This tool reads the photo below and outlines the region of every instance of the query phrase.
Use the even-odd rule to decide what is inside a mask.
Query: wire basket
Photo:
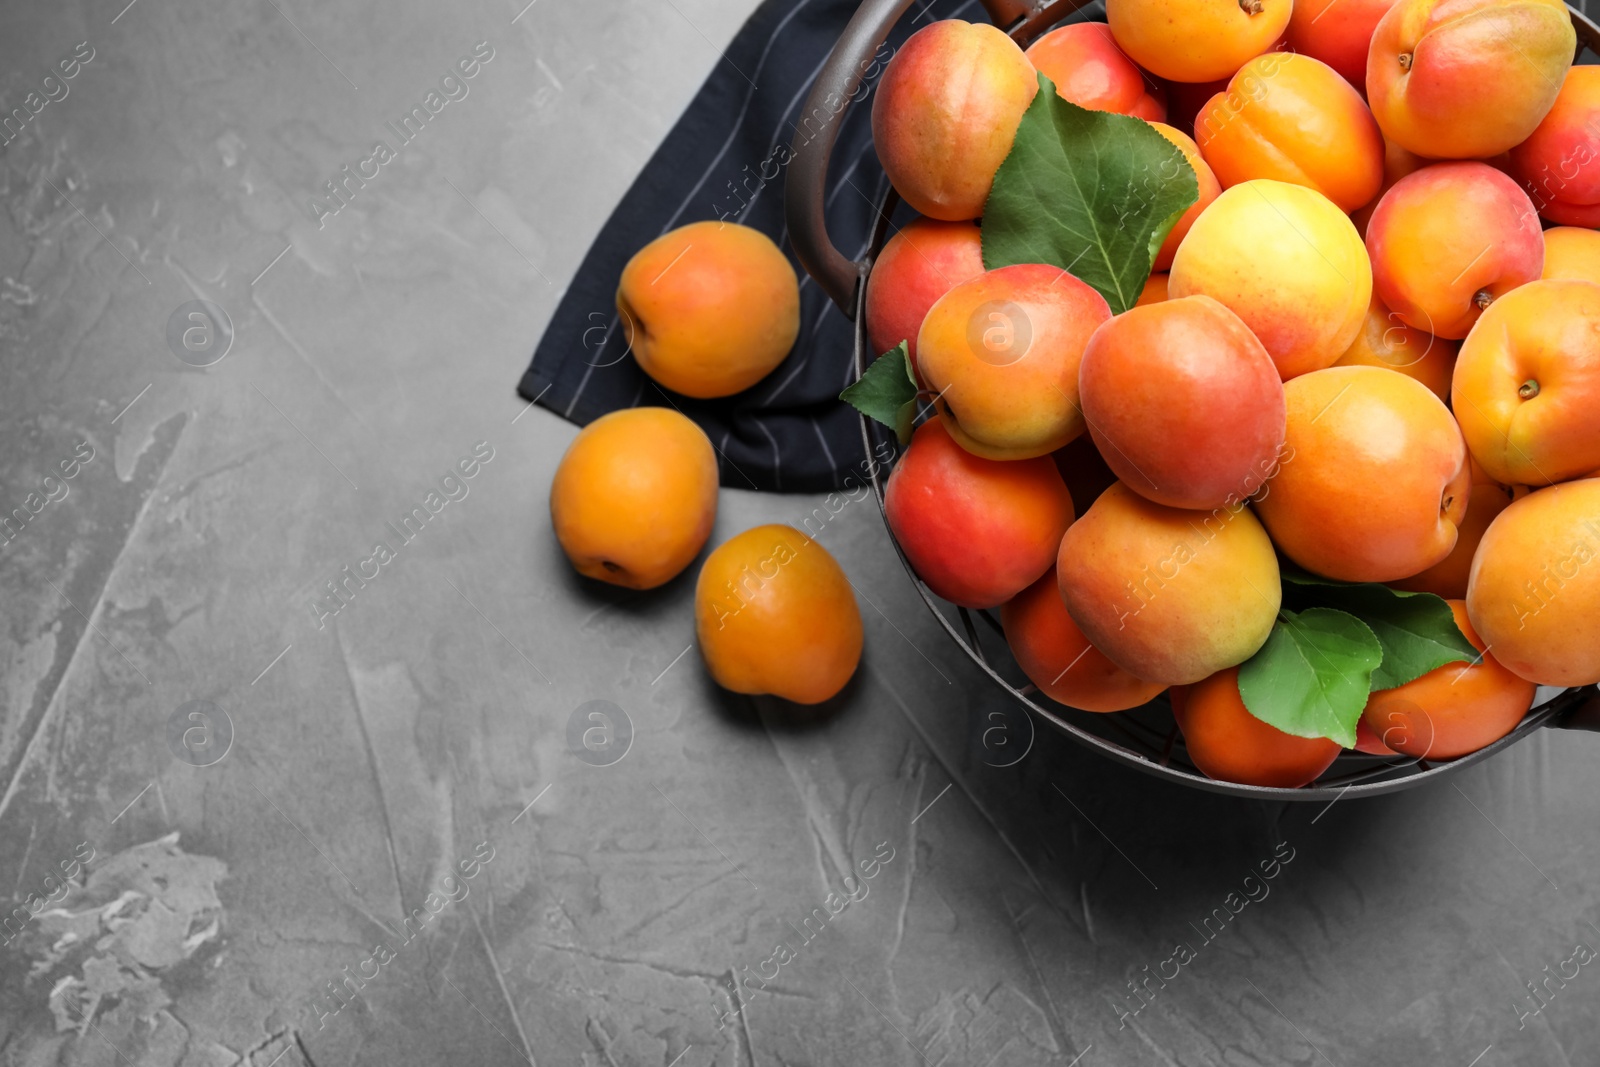
[[[937,597],[917,575],[886,523],[883,477],[877,464],[868,464],[871,482],[890,540],[920,597],[950,638],[993,683],[1033,714],[1079,743],[1111,759],[1157,777],[1215,793],[1265,799],[1326,802],[1343,797],[1372,796],[1412,788],[1488,758],[1545,727],[1600,731],[1600,692],[1593,686],[1560,690],[1540,687],[1533,707],[1509,734],[1485,748],[1449,761],[1345,751],[1317,780],[1301,788],[1264,787],[1223,782],[1205,776],[1192,764],[1165,694],[1139,708],[1115,713],[1092,713],[1069,708],[1042,697],[1013,661],[997,618],[989,611],[954,606]],[[854,324],[854,361],[860,375],[875,356],[867,339],[864,310],[866,278],[888,235],[890,219],[899,202],[892,188],[878,207],[877,224],[865,257],[853,262],[833,245],[825,226],[824,195],[829,162],[840,123],[835,122],[794,146],[786,180],[785,205],[789,236],[803,267]],[[826,108],[827,99],[855,100],[860,73],[914,0],[864,0],[819,72],[805,105],[806,113]],[[1015,0],[982,0],[992,20],[1022,46],[1061,22],[1083,20],[1096,5],[1087,0],[1062,0],[1034,6]],[[888,428],[863,416],[861,426],[866,455],[900,447]],[[1600,27],[1568,5],[1579,40],[1579,52],[1600,55]]]

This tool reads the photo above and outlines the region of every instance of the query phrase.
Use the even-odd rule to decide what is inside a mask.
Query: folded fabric
[[[645,376],[633,359],[614,302],[618,278],[631,255],[658,235],[694,221],[720,219],[760,229],[790,255],[781,202],[791,143],[829,120],[841,123],[826,195],[830,231],[839,249],[857,259],[864,254],[887,183],[870,143],[870,88],[838,116],[803,116],[804,103],[814,77],[855,9],[856,0],[766,0],[742,28],[603,228],[564,295],[517,388],[522,396],[581,425],[613,410],[641,405],[674,406],[702,426],[719,453],[724,486],[791,492],[834,490],[865,460],[856,412],[836,398],[854,378],[852,324],[801,270],[801,334],[787,358],[761,382],[735,396],[700,401],[667,391]],[[913,30],[941,17],[985,18],[978,0],[934,0],[909,12],[863,74],[873,86],[886,60]]]

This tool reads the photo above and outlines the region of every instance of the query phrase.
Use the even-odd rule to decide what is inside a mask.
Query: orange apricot
[[[1544,230],[1545,256],[1541,277],[1545,279],[1579,280],[1600,283],[1600,232],[1582,227],[1559,226]]]
[[[1105,23],[1086,22],[1057,27],[1034,41],[1024,53],[1037,71],[1049,78],[1062,98],[1088,109],[1124,114],[1153,121],[1163,121],[1166,116],[1166,93],[1159,83],[1147,75],[1119,49]]]
[[[1397,0],[1296,0],[1288,28],[1288,42],[1293,51],[1326,63],[1357,89],[1365,91],[1367,62],[1372,38],[1377,24]]]
[[[1196,202],[1186,209],[1164,239],[1153,262],[1153,271],[1164,272],[1169,270],[1178,247],[1198,217],[1221,194],[1222,186],[1204,159],[1195,141],[1182,132],[1167,124],[1153,121],[1151,125],[1180,150],[1195,173],[1198,195]]]
[[[1118,45],[1136,63],[1160,77],[1179,82],[1206,82],[1228,78],[1248,60],[1272,49],[1283,35],[1290,18],[1292,0],[1106,0],[1106,20]]]
[[[1587,227],[1600,226],[1600,67],[1585,65],[1570,68],[1552,107],[1529,137],[1509,152],[1508,172],[1523,185],[1542,217],[1554,223]]]
[[[1147,703],[1163,690],[1163,685],[1144,681],[1117,666],[1089,643],[1065,608],[1053,569],[1000,608],[1000,618],[1007,643],[1024,674],[1051,700],[1086,711],[1109,712],[1130,709]]]
[[[934,303],[954,286],[984,272],[979,228],[970,222],[945,222],[921,217],[904,226],[888,240],[874,262],[866,285],[865,310],[869,342],[875,354],[886,352],[905,340],[913,368],[916,364],[916,341],[923,320]]]
[[[1180,724],[1189,758],[1200,771],[1213,779],[1247,785],[1294,788],[1308,784],[1324,772],[1342,752],[1338,743],[1325,738],[1305,738],[1288,734],[1255,717],[1245,705],[1239,692],[1237,667],[1226,668],[1188,687],[1183,700],[1184,708]]]
[[[1371,366],[1388,368],[1413,378],[1425,385],[1443,401],[1448,403],[1453,369],[1459,345],[1406,325],[1374,295],[1360,334],[1334,366]]]

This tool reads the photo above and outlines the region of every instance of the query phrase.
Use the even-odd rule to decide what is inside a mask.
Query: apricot
[[[887,241],[875,261],[867,282],[865,308],[868,337],[874,353],[884,353],[906,340],[913,368],[916,364],[916,340],[922,322],[931,306],[955,285],[984,273],[979,228],[970,222],[945,222],[921,217],[904,226]]]
[[[1600,232],[1580,227],[1559,226],[1544,230],[1545,257],[1541,277],[1545,279],[1559,279],[1578,280],[1600,283]]]
[[[1175,257],[1169,277],[1170,296],[1207,295],[1236,313],[1263,343],[1284,380],[1333,364],[1348,348],[1360,330],[1372,295],[1372,273],[1365,248],[1348,217],[1324,195],[1306,187],[1260,178],[1228,188],[1198,217]]]
[[[1474,662],[1446,664],[1398,687],[1372,693],[1361,718],[1391,748],[1407,756],[1446,761],[1475,751],[1507,735],[1521,720],[1534,700],[1535,686],[1506,669],[1487,648],[1469,622],[1466,605],[1463,599],[1449,600],[1457,626],[1480,655]]]
[[[559,461],[550,489],[550,509],[557,540],[577,571],[587,577],[634,589],[652,589],[672,579],[694,559],[710,535],[717,509],[718,464],[711,442],[698,425],[673,409],[642,407],[609,412],[582,428]]]
[[[1160,273],[1169,270],[1177,249],[1199,215],[1220,195],[1222,186],[1202,157],[1198,146],[1190,137],[1169,125],[1159,122],[1149,123],[1170,142],[1180,149],[1196,176],[1198,195],[1196,202],[1186,209],[1164,239],[1153,262],[1153,270]]]
[[[1458,525],[1458,534],[1455,546],[1444,560],[1412,576],[1391,582],[1396,589],[1431,593],[1447,599],[1463,599],[1466,594],[1472,562],[1484,534],[1493,520],[1513,501],[1513,490],[1486,478],[1479,481],[1475,471],[1468,495],[1467,509]]]
[[[1528,138],[1551,107],[1576,51],[1576,34],[1563,0],[1400,0],[1376,25],[1368,55],[1366,87],[1371,109],[1386,138],[1419,155],[1444,159],[1482,158],[1502,153]]]
[[[1035,70],[1017,44],[993,25],[948,19],[935,22],[915,32],[891,59],[877,87],[872,106],[872,133],[880,162],[897,192],[918,214],[947,221],[971,220],[981,215],[996,170],[1010,151],[1019,122],[1038,89]]]
[[[1384,150],[1384,178],[1377,195],[1350,216],[1364,240],[1369,226],[1371,216],[1382,197],[1400,179],[1432,162],[1406,150],[1391,142],[1385,141]]]
[[[651,241],[628,261],[621,276],[615,302],[635,360],[644,372],[667,389],[695,398],[721,397],[741,392],[762,379],[788,356],[799,332],[799,285],[794,269],[782,251],[763,233],[739,224],[705,221],[682,226]]]
[[[1304,186],[1320,192],[1346,213],[1357,209],[1376,196],[1384,176],[1384,143],[1377,125],[1359,93],[1330,66],[1308,56],[1270,52],[1245,63],[1231,79],[1227,91],[1212,98],[1196,118],[1195,133],[1202,155],[1225,188],[1250,180],[1267,178]]]
[[[1136,306],[1143,306],[1149,304],[1162,302],[1169,298],[1168,287],[1168,274],[1161,272],[1151,273],[1147,279],[1136,302]]]
[[[1266,532],[1251,511],[1242,505],[1206,513],[1174,508],[1152,502],[1119,482],[1106,490],[1062,538],[1057,559],[1057,581],[1068,612],[1091,643],[1117,665],[1144,680],[1169,685],[1188,684],[1249,658],[1266,642],[1282,600],[1278,562]]]
[[[1357,720],[1355,751],[1370,755],[1397,755],[1396,751],[1385,744],[1380,735],[1374,732],[1367,724],[1365,719]]]
[[[1141,680],[1113,663],[1089,643],[1066,610],[1052,569],[1000,608],[1002,628],[1014,658],[1030,681],[1052,700],[1084,711],[1111,712],[1138,707],[1152,700],[1165,686]]]
[[[1061,537],[1074,519],[1073,501],[1052,459],[1048,456],[1016,461],[991,461],[968,452],[952,439],[941,419],[928,420],[914,432],[910,446],[891,471],[885,491],[885,514],[894,537],[919,577],[941,598],[968,608],[993,608],[1010,599],[1051,567]]]
[[[1286,733],[1255,717],[1246,707],[1238,690],[1238,667],[1228,667],[1189,687],[1184,698],[1184,710],[1180,725],[1189,758],[1201,772],[1216,780],[1256,786],[1297,788],[1317,779],[1342,752],[1338,743],[1327,738],[1304,738]]]
[[[1554,223],[1588,227],[1600,226],[1600,114],[1600,66],[1573,66],[1566,75],[1552,107],[1527,139],[1510,150],[1507,171],[1523,185],[1542,217]]]
[[[1542,488],[1514,501],[1490,524],[1474,560],[1465,603],[1473,626],[1503,665],[1522,678],[1539,685],[1578,686],[1600,682],[1600,517],[1600,477]]]
[[[1505,484],[1546,485],[1583,475],[1600,465],[1600,285],[1586,281],[1540,280],[1516,289],[1491,305],[1460,349],[1453,380],[1454,409],[1469,448],[1491,477]]]
[[[1078,372],[1083,350],[1093,330],[1110,317],[1110,308],[1098,292],[1060,268],[1041,264],[1022,264],[995,269],[954,287],[934,304],[925,318],[918,339],[918,368],[925,386],[938,395],[937,406],[953,439],[974,454],[992,459],[1020,459],[1049,454],[1085,429],[1079,403]]]
[[[1325,577],[1355,582],[1385,582],[1413,575],[1445,559],[1457,540],[1457,527],[1467,508],[1471,475],[1460,431],[1446,406],[1420,382],[1386,369],[1348,365],[1314,372],[1286,382],[1287,425],[1286,455],[1267,493],[1255,503],[1262,521],[1281,551],[1300,566]]]
[[[1248,60],[1272,49],[1286,30],[1293,0],[1106,0],[1107,23],[1118,45],[1135,63],[1160,77],[1179,82],[1206,82],[1228,78]]]
[[[1373,270],[1374,288],[1382,302],[1406,324],[1447,339],[1464,339],[1484,309],[1496,298],[1540,276],[1545,248],[1538,218],[1527,196],[1516,183],[1496,169],[1479,162],[1451,162],[1426,167],[1399,180],[1379,202],[1367,227],[1366,244]]]
[[[1443,401],[1448,403],[1453,369],[1458,349],[1458,342],[1441,339],[1406,325],[1374,295],[1360,333],[1334,366],[1371,366],[1388,368],[1413,378],[1425,385]]]
[[[1102,325],[1089,340],[1080,367],[1081,404],[1090,435],[1112,471],[1128,488],[1169,507],[1207,510],[1244,501],[1261,488],[1275,466],[1285,433],[1284,388],[1269,354],[1238,316],[1208,296],[1191,296],[1131,309]]]
[[[839,693],[858,666],[863,643],[863,626],[851,583],[827,549],[788,525],[770,524],[744,531],[712,550],[702,567],[695,588],[696,641],[712,678],[725,689],[751,695],[769,694],[801,704],[817,704]]]
[[[1108,27],[1102,23],[1085,22],[1058,27],[1040,37],[1024,53],[1036,70],[1049,78],[1062,98],[1087,109],[1124,114],[1152,121],[1163,121],[1166,117],[1166,91],[1145,73],[1119,49]]]
[[[1292,51],[1324,62],[1357,89],[1365,92],[1368,55],[1372,38],[1378,22],[1397,0],[1296,0],[1288,27],[1288,41]]]

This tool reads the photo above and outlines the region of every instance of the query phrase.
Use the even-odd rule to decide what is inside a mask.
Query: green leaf
[[[1059,97],[1049,79],[1039,74],[1040,89],[1020,122],[1011,151],[996,173],[982,219],[982,253],[986,269],[1022,263],[1047,263],[1062,267],[1098,291],[1117,315],[1134,305],[1150,272],[1157,250],[1181,215],[1199,199],[1196,174],[1180,150],[1142,119],[1082,108]]]
[[[1239,668],[1239,692],[1247,709],[1259,719],[1293,736],[1330,738],[1348,749],[1356,743],[1356,725],[1370,695],[1372,673],[1383,659],[1383,649],[1375,633],[1356,616],[1330,608],[1314,607],[1300,613],[1282,611],[1265,645]]]
[[[1449,663],[1475,661],[1480,654],[1459,629],[1448,602],[1432,593],[1401,591],[1376,583],[1349,583],[1323,578],[1292,568],[1282,568],[1284,583],[1301,588],[1287,591],[1289,601],[1299,607],[1318,605],[1340,609],[1361,619],[1375,634],[1383,648],[1383,660],[1372,676],[1373,691],[1397,687]]]
[[[918,388],[912,373],[907,342],[902,341],[898,346],[879,356],[859,379],[840,394],[840,398],[867,416],[894,429],[901,444],[909,442],[917,410],[916,399]]]

